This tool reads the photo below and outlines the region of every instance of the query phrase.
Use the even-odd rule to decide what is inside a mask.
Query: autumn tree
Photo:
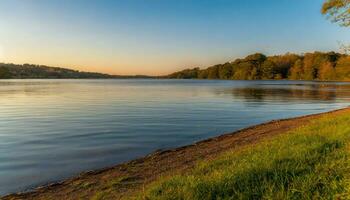
[[[325,62],[321,64],[318,75],[318,79],[321,80],[335,80],[336,78],[336,74],[335,69],[333,65],[333,63],[332,63],[328,61],[329,62]]]
[[[294,80],[301,80],[303,76],[303,61],[300,59],[298,59],[291,68],[289,74],[289,79]]]
[[[350,81],[350,56],[342,56],[337,62],[335,69],[336,73],[336,76],[337,80]]]
[[[342,26],[350,26],[350,0],[326,0],[323,5],[321,10],[322,14],[326,15],[330,20],[341,25]]]
[[[295,54],[287,53],[287,54],[276,56],[274,56],[268,57],[268,60],[275,64],[275,73],[276,73],[275,77],[280,77],[280,79],[284,78],[282,79],[288,78],[288,74],[290,69],[299,58],[300,60],[300,56]]]
[[[232,62],[227,62],[223,64],[219,64],[203,69],[195,68],[191,69],[187,69],[168,75],[167,78],[194,79],[222,79],[226,80],[230,79],[237,80],[249,80],[272,79],[278,80],[280,79],[303,80],[350,80],[350,56],[345,54],[341,54],[333,52],[314,52],[301,55],[292,54],[288,53],[283,55],[266,56],[262,54],[256,54],[250,55],[242,59],[237,59]]]

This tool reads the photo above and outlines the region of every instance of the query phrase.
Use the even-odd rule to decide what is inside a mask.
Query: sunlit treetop
[[[329,18],[333,22],[340,24],[342,26],[350,26],[350,0],[326,0],[324,4],[323,5],[321,12]]]

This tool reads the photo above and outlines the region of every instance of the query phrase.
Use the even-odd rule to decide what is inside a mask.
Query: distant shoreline
[[[349,83],[350,81],[350,80],[299,80],[279,79],[280,80],[272,79],[261,79],[257,80],[231,79],[188,79],[184,78],[182,79],[174,78],[154,77],[120,77],[116,78],[11,78],[1,79],[0,77],[0,81],[13,80],[143,80],[141,79],[148,80],[177,80],[182,81],[180,80],[186,81],[190,80],[197,81],[246,81],[250,82],[265,81],[270,81],[275,82],[282,81],[303,82],[323,82],[328,83],[326,82],[333,83],[338,83],[336,82],[343,83]]]
[[[79,175],[72,178],[40,187],[28,192],[11,194],[2,197],[3,200],[14,199],[49,199],[54,197],[57,199],[77,199],[78,196],[85,195],[90,198],[91,192],[100,190],[108,181],[116,179],[120,181],[116,191],[119,198],[125,197],[141,189],[144,185],[153,181],[160,177],[179,172],[185,171],[193,167],[197,161],[205,159],[211,159],[220,154],[229,150],[239,149],[249,144],[253,144],[265,139],[284,133],[288,131],[307,124],[312,120],[320,118],[327,115],[335,116],[339,114],[350,114],[350,107],[340,109],[323,113],[309,115],[286,119],[275,120],[261,124],[245,128],[231,133],[218,136],[194,143],[190,145],[162,151],[157,151],[144,157],[103,169],[84,172]]]
[[[79,79],[147,79],[192,79],[215,80],[289,80],[312,81],[350,81],[350,70],[348,67],[350,64],[350,55],[333,52],[320,52],[316,51],[311,53],[299,54],[288,53],[281,55],[277,55],[267,56],[261,53],[257,53],[241,58],[221,64],[217,64],[206,68],[189,68],[166,75],[150,76],[152,75],[113,75],[104,73],[80,71],[66,68],[46,66],[47,65],[24,64],[0,63],[0,79]]]

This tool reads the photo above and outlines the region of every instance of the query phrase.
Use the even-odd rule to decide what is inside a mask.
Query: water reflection
[[[231,93],[234,99],[240,99],[248,103],[253,102],[257,105],[262,105],[268,103],[272,101],[277,102],[303,102],[324,101],[330,103],[337,101],[345,100],[350,100],[350,85],[337,85],[333,84],[329,85],[323,84],[318,84],[312,85],[309,84],[305,85],[288,85],[287,87],[282,85],[258,85],[255,87],[246,87],[234,88],[223,91],[225,93]]]
[[[7,81],[0,81],[0,194],[19,191],[52,181],[60,180],[76,174],[82,171],[105,167],[142,156],[155,150],[185,145],[203,139],[274,119],[291,117],[327,111],[347,106],[350,98],[350,83],[333,83],[278,81],[219,81],[197,80],[17,80]]]
[[[0,98],[4,98],[19,95],[31,96],[44,95],[53,95],[59,93],[62,88],[66,87],[74,87],[74,84],[70,84],[63,82],[65,81],[51,80],[9,80],[11,81],[5,80],[0,80]]]

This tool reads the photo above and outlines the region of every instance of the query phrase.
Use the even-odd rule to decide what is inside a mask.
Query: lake
[[[227,81],[205,80],[129,80],[0,80],[0,195],[26,190],[44,184],[73,176],[83,171],[106,167],[143,156],[156,150],[177,147],[260,123],[275,119],[286,118],[323,112],[348,106],[350,102],[350,83],[290,81]]]

